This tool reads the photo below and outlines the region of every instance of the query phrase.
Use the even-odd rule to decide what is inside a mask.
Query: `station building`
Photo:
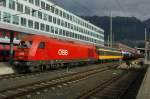
[[[21,37],[17,35],[24,34],[30,34],[45,35],[56,38],[74,41],[77,41],[92,44],[99,46],[104,46],[104,30],[79,17],[68,11],[53,3],[48,0],[0,0],[0,42],[9,42],[9,33],[14,30],[15,37],[14,42],[19,42],[19,37]]]

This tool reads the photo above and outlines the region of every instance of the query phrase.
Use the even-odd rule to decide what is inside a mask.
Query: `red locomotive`
[[[22,39],[16,51],[14,56],[15,60],[14,65],[18,72],[23,72],[32,71],[30,72],[41,71],[46,70],[52,68],[57,68],[67,66],[76,66],[81,64],[85,64],[97,62],[101,63],[108,62],[118,61],[124,59],[130,59],[130,57],[131,55],[122,54],[124,53],[120,50],[112,48],[101,47],[97,47],[93,45],[84,44],[71,41],[57,39],[44,36],[36,35],[32,35],[22,38]]]
[[[36,71],[48,69],[52,67],[61,67],[65,65],[74,65],[91,62],[91,61],[93,62],[98,60],[98,55],[95,46],[91,45],[77,43],[70,41],[66,41],[52,38],[44,36],[34,35],[32,36],[28,36],[24,37],[20,43],[19,47],[15,53],[15,59],[16,61],[14,63],[18,70],[19,69],[24,70]]]

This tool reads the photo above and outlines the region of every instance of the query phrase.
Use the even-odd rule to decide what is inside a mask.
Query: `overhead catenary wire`
[[[125,14],[127,11],[124,7],[120,2],[119,0],[115,0],[117,5],[118,5],[119,9],[121,9]]]
[[[125,13],[130,17],[135,17],[135,15],[132,15],[135,13],[127,13],[129,12],[127,8],[126,9],[126,5],[125,7],[121,2],[120,4],[120,0],[115,0],[117,5],[118,5],[119,9],[123,10],[121,11]],[[134,19],[133,21],[135,21]],[[136,10],[137,10],[137,9],[136,8]]]

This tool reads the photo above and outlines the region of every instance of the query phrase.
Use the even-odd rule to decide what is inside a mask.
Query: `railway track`
[[[11,77],[15,77],[17,75],[13,73],[11,74],[0,75],[0,80],[6,79]]]
[[[39,75],[43,73],[43,74],[48,72],[37,72],[39,73],[35,73],[23,74],[19,74],[15,73],[2,75],[0,76],[0,80],[6,80],[13,79],[24,78],[28,76],[30,76]]]
[[[77,98],[78,99],[122,99],[124,95],[127,91],[132,83],[133,82],[134,82],[137,77],[140,73],[139,72],[135,73],[134,71],[128,71],[128,73],[124,74],[114,77],[109,80],[108,80],[96,87],[88,91]]]
[[[63,75],[63,76],[52,79],[47,80],[45,81],[41,81],[25,85],[12,88],[9,88],[2,91],[0,91],[0,99],[12,99],[18,97],[23,96],[36,91],[41,90],[45,88],[46,88],[59,85],[65,83],[73,82],[83,79],[85,79],[91,76],[92,75],[102,72],[106,71],[111,69],[112,68],[105,66],[101,66],[103,67],[95,68],[88,70],[80,72],[67,75]]]
[[[50,72],[52,71],[46,71],[44,72],[31,73],[25,74],[20,74],[14,73],[10,74],[0,75],[0,80],[6,80],[13,79],[18,78],[16,79],[20,78],[24,78],[30,76],[38,75],[45,74]],[[100,64],[103,65],[104,65],[104,66],[100,66],[102,67],[101,68],[106,66],[105,65],[106,65],[109,66],[113,65],[111,64]],[[98,67],[99,69],[100,67]],[[116,65],[117,67],[117,64]]]

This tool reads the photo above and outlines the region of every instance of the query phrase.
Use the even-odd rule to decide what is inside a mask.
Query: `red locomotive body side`
[[[30,48],[20,48],[16,51],[15,56],[15,60],[32,61],[49,61],[53,60],[57,61],[61,60],[65,61],[80,60],[98,60],[98,56],[96,51],[96,47],[95,46],[83,44],[77,43],[61,40],[56,39],[47,37],[45,36],[40,36],[36,35],[34,36],[28,36],[23,39],[23,41],[28,41],[32,42],[32,44]]]

